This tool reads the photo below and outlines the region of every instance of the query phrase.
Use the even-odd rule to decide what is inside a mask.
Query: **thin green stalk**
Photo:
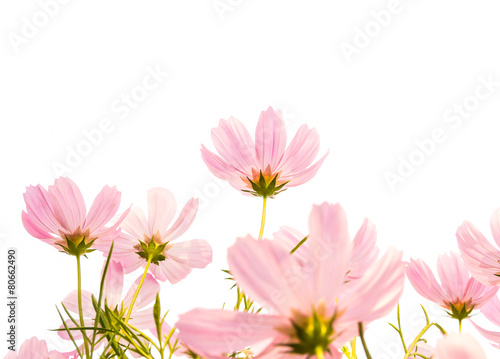
[[[261,240],[263,236],[264,231],[266,214],[267,198],[265,195],[263,198],[263,207],[262,212],[261,225],[258,239]]]
[[[78,306],[80,322],[81,327],[85,327],[84,319],[83,314],[82,295],[81,282],[81,266],[80,255],[76,255],[77,264],[78,288]],[[85,352],[86,358],[89,358],[89,352],[88,341],[86,337],[85,331],[83,331],[82,336],[83,334]]]
[[[152,258],[153,257],[149,256],[143,275],[137,288],[135,292],[129,307],[128,311],[124,322],[126,325],[131,315],[133,307],[140,291],[144,282],[149,269],[150,263],[151,265]]]
[[[359,322],[358,325],[359,333],[360,337],[367,359],[372,359],[372,358],[368,349],[366,342],[364,338],[363,327],[362,322]],[[408,357],[404,358],[407,359],[407,358]]]

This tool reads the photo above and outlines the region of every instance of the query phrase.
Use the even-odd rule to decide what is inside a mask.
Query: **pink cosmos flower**
[[[452,333],[445,336],[437,342],[437,343],[433,359],[487,359],[486,354],[477,341],[469,334],[462,334]]]
[[[228,120],[221,119],[217,128],[212,129],[212,140],[219,155],[214,154],[202,145],[201,152],[204,161],[212,173],[217,177],[227,181],[235,188],[247,194],[266,197],[272,197],[288,187],[298,186],[310,180],[317,172],[326,157],[326,153],[316,164],[311,165],[319,150],[319,137],[315,129],[309,129],[306,125],[302,125],[287,148],[287,136],[284,122],[280,111],[276,111],[270,107],[261,113],[255,134],[255,142],[241,122],[231,116]]]
[[[456,234],[459,247],[465,262],[474,277],[479,281],[487,285],[500,285],[500,250],[492,245],[472,223],[466,221],[458,229]],[[500,245],[500,208],[494,212],[490,222],[492,235],[498,247]]]
[[[18,351],[10,351],[3,359],[67,359],[76,353],[63,353],[56,351],[48,351],[47,343],[43,340],[39,340],[35,336],[23,342]]]
[[[179,243],[173,241],[185,233],[194,220],[198,209],[198,200],[193,198],[189,200],[182,210],[177,220],[169,227],[177,208],[175,199],[171,192],[163,188],[153,188],[148,191],[148,219],[141,209],[133,208],[122,224],[122,229],[127,232],[120,235],[120,239],[114,243],[113,260],[119,261],[123,266],[125,273],[129,273],[140,267],[146,267],[148,255],[153,256],[152,263],[149,269],[156,279],[162,281],[168,280],[172,283],[176,283],[183,279],[191,272],[192,268],[205,268],[212,260],[212,248],[205,240],[196,239]],[[100,244],[97,248],[103,251],[107,256],[111,242],[107,241]]]
[[[262,306],[267,314],[223,310],[195,309],[181,316],[176,326],[179,331],[179,339],[188,345],[195,353],[206,358],[227,358],[227,354],[249,350],[258,358],[314,358],[320,349],[327,358],[341,358],[338,348],[358,334],[358,323],[366,324],[389,313],[402,293],[404,281],[404,268],[399,251],[391,249],[377,262],[371,265],[354,286],[345,290],[345,277],[352,254],[352,244],[348,235],[346,215],[340,205],[325,204],[314,207],[310,215],[307,254],[303,254],[304,263],[300,264],[280,242],[269,240],[257,241],[250,237],[240,238],[228,252],[229,270],[243,292]]]
[[[105,301],[110,309],[115,309],[116,316],[125,318],[135,292],[142,277],[137,278],[122,300],[122,296],[124,280],[124,273],[121,264],[113,261],[111,261],[109,265],[104,284],[103,293],[103,310]],[[156,333],[152,307],[147,307],[154,302],[157,294],[160,290],[160,284],[149,274],[147,274],[131,313],[128,323],[138,329],[147,329],[154,333]],[[96,314],[92,301],[92,294],[84,290],[82,293],[82,302],[84,319],[86,327],[93,327]],[[73,291],[63,300],[63,304],[70,312],[75,313],[74,319],[78,317],[78,295],[77,291]],[[72,333],[74,340],[79,340],[83,339],[82,333],[73,329]],[[60,337],[66,340],[72,340],[66,331],[58,331]],[[74,328],[75,326],[71,319],[67,319],[66,324],[69,328]],[[92,331],[87,331],[89,339],[92,335]],[[99,338],[95,338],[97,343]]]
[[[59,249],[68,247],[70,243],[76,246],[88,245],[97,239],[101,240],[114,239],[118,236],[119,232],[118,226],[128,213],[128,209],[111,227],[105,227],[119,209],[121,195],[116,188],[105,186],[95,199],[88,213],[85,204],[82,194],[74,182],[68,178],[57,178],[54,184],[48,187],[48,191],[40,185],[27,187],[24,197],[26,204],[26,211],[22,211],[22,219],[25,229],[33,236]]]
[[[461,258],[458,254],[452,252],[449,254],[440,255],[437,262],[438,274],[442,283],[439,284],[431,270],[423,260],[413,260],[409,263],[406,272],[408,278],[417,292],[424,297],[438,304],[447,310],[452,317],[461,321],[469,316],[473,309],[478,309],[494,297],[498,290],[498,287],[489,287],[482,284],[475,279],[471,277],[469,271]]]
[[[361,227],[356,234],[352,242],[352,251],[347,270],[346,281],[358,280],[376,260],[380,251],[376,246],[377,234],[375,226],[366,218]],[[278,232],[273,233],[273,238],[275,242],[282,244],[284,248],[290,251],[298,246],[299,244],[306,236],[299,231],[287,226],[282,226]],[[307,258],[309,243],[308,239],[293,252],[293,257],[303,264],[307,262]]]

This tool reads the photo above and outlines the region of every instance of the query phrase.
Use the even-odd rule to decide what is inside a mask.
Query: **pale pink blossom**
[[[376,245],[377,237],[376,227],[366,218],[352,241],[352,250],[351,257],[349,261],[346,276],[346,281],[350,281],[358,279],[364,274],[369,266],[375,262],[379,254],[379,250]],[[295,249],[293,256],[302,264],[306,263],[309,244],[308,239],[297,248],[300,242],[305,239],[306,235],[297,230],[287,226],[282,226],[278,232],[273,233],[273,238],[277,243],[281,243],[285,249],[291,250]]]
[[[483,285],[471,276],[460,255],[450,252],[450,253],[439,256],[437,262],[437,269],[441,284],[438,283],[432,271],[426,263],[419,259],[415,260],[411,259],[406,271],[408,278],[417,292],[424,297],[436,303],[447,310],[452,317],[461,320],[468,317],[473,309],[478,309],[494,297],[498,290],[498,287],[491,287]]]
[[[118,261],[123,265],[125,273],[129,273],[140,267],[145,267],[147,263],[147,252],[158,249],[159,252],[151,264],[149,270],[157,280],[164,281],[168,280],[172,283],[176,283],[185,278],[193,268],[205,268],[212,260],[212,250],[208,242],[202,239],[196,239],[183,242],[173,242],[186,232],[194,220],[198,209],[198,200],[193,198],[188,201],[174,223],[170,225],[175,215],[177,207],[175,198],[171,192],[163,188],[153,188],[148,191],[148,218],[140,208],[133,208],[122,224],[122,232],[119,239],[114,243],[113,260]],[[97,248],[103,251],[107,255],[111,242],[102,242]],[[141,247],[145,245],[151,245],[147,250]]]
[[[115,314],[119,317],[125,319],[134,294],[142,277],[138,277],[123,297],[124,273],[121,264],[112,260],[109,265],[104,283],[102,305],[104,310],[104,302],[112,310],[116,310]],[[141,330],[146,329],[156,334],[156,328],[153,315],[153,310],[151,304],[155,301],[157,293],[160,291],[160,284],[153,278],[151,274],[147,274],[143,284],[132,309],[130,318],[127,323]],[[96,316],[96,312],[92,302],[92,295],[89,291],[82,290],[82,302],[84,322],[86,327],[93,327]],[[75,314],[74,318],[78,318],[78,294],[76,290],[67,295],[63,302],[64,306],[71,312]],[[75,340],[79,340],[83,339],[82,333],[76,329],[70,332]],[[60,337],[66,340],[72,340],[66,331],[58,331]],[[76,327],[71,319],[67,319],[66,324],[70,329]],[[92,336],[92,331],[88,330],[87,334],[88,338]],[[94,295],[97,301],[98,295]],[[99,340],[99,335],[95,341]],[[168,331],[171,329],[165,327]]]
[[[26,211],[22,211],[22,219],[25,229],[33,236],[61,250],[61,245],[67,247],[69,241],[78,246],[81,242],[89,243],[95,240],[111,240],[116,238],[119,233],[118,227],[127,214],[128,210],[112,225],[107,228],[107,225],[117,212],[120,204],[121,193],[114,187],[105,186],[97,196],[88,212],[82,195],[75,183],[70,178],[58,178],[53,185],[49,186],[47,190],[40,185],[27,187],[24,197],[26,204]]]
[[[228,252],[229,268],[240,289],[264,309],[267,314],[204,309],[195,309],[181,316],[176,326],[179,330],[179,338],[195,352],[206,358],[225,358],[227,354],[249,349],[257,358],[290,358],[290,352],[299,352],[299,345],[302,354],[292,355],[298,358],[315,357],[319,339],[326,358],[341,358],[340,348],[347,341],[358,334],[358,323],[365,325],[389,313],[402,293],[404,281],[404,265],[399,251],[391,249],[367,269],[365,274],[356,281],[356,285],[346,290],[345,279],[353,249],[347,229],[347,222],[344,211],[339,205],[325,204],[314,207],[310,215],[307,254],[303,254],[303,264],[299,263],[280,242],[269,240],[257,241],[251,237],[240,238]],[[298,332],[308,335],[310,339],[299,340]],[[321,328],[320,333],[314,334],[313,327]]]
[[[463,334],[451,333],[438,340],[434,354],[431,359],[487,359],[485,352],[477,341],[469,334]]]
[[[54,350],[49,352],[47,344],[44,340],[39,340],[35,336],[23,342],[18,351],[10,351],[3,359],[64,359],[75,358],[75,352],[63,353]]]
[[[212,173],[217,177],[227,181],[235,188],[246,194],[253,194],[259,196],[272,196],[287,188],[300,185],[310,180],[317,172],[326,158],[326,154],[316,163],[312,164],[319,151],[319,136],[316,130],[303,125],[299,129],[287,148],[287,134],[281,112],[269,107],[267,111],[263,111],[260,116],[255,133],[255,142],[243,124],[232,116],[227,120],[221,119],[217,128],[212,129],[212,140],[219,155],[215,154],[202,145],[201,152],[204,161]],[[276,176],[275,187],[267,188]],[[259,184],[261,174],[266,183],[263,185]]]
[[[460,250],[463,258],[472,275],[479,281],[487,285],[500,285],[500,250],[491,244],[483,235],[472,223],[466,221],[458,229],[456,234]],[[490,225],[493,238],[497,246],[500,246],[500,208],[494,212],[491,218]]]

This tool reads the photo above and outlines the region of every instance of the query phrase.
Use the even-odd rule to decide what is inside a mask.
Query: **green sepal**
[[[59,243],[55,243],[63,249],[59,252],[61,252],[65,253],[69,255],[78,256],[85,255],[94,251],[96,250],[91,248],[91,247],[95,241],[95,239],[90,241],[86,244],[85,237],[77,244],[76,244],[72,241],[66,236],[65,235],[66,242],[66,246],[63,245]]]
[[[158,244],[154,242],[153,237],[149,243],[146,243],[139,240],[142,251],[136,252],[139,256],[147,261],[151,258],[151,263],[156,264],[154,265],[159,265],[159,262],[163,261],[167,258],[162,254],[168,242],[163,244],[158,245]]]
[[[261,170],[259,178],[258,183],[252,181],[248,176],[247,179],[251,185],[253,190],[241,190],[244,192],[249,193],[257,197],[267,197],[274,198],[274,196],[286,190],[287,189],[283,187],[290,181],[288,181],[277,186],[276,185],[278,175],[277,173],[268,184]]]

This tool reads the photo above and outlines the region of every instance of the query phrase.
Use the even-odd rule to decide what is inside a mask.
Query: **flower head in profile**
[[[123,231],[120,236],[119,240],[115,241],[113,252],[113,260],[120,262],[123,266],[125,273],[130,273],[138,268],[147,266],[156,279],[162,281],[168,280],[172,283],[176,283],[185,278],[193,268],[204,268],[212,261],[212,248],[205,240],[197,239],[181,242],[173,242],[188,230],[194,219],[198,209],[198,200],[193,198],[188,201],[174,223],[170,225],[175,215],[177,207],[175,199],[171,192],[163,188],[153,188],[148,191],[148,218],[140,208],[133,208],[123,222],[121,227]],[[97,247],[107,256],[112,242],[103,242]]]
[[[375,263],[370,266],[361,278],[357,279],[355,285],[347,287],[345,281],[353,248],[347,229],[347,221],[343,209],[338,205],[325,204],[314,207],[310,215],[307,253],[302,254],[302,263],[290,254],[290,250],[277,241],[269,240],[257,241],[250,237],[240,238],[228,252],[230,272],[243,292],[265,309],[259,313],[241,312],[222,310],[195,309],[181,316],[176,326],[179,331],[179,339],[201,357],[214,358],[225,358],[229,355],[250,351],[257,358],[341,358],[340,347],[358,334],[358,323],[365,325],[389,313],[402,293],[404,281],[404,265],[399,251],[391,249]]]
[[[472,275],[480,282],[487,285],[500,285],[500,250],[491,244],[483,235],[472,223],[465,221],[457,230],[456,234],[460,251],[464,260]],[[491,218],[490,225],[493,238],[497,246],[500,246],[500,208],[494,212]]]
[[[39,340],[35,336],[23,342],[18,351],[10,351],[3,359],[67,359],[75,357],[75,352],[63,353],[54,350],[49,352],[47,344],[44,340]]]
[[[240,121],[232,117],[227,120],[221,119],[217,128],[212,129],[212,140],[219,155],[215,154],[202,145],[201,152],[204,161],[212,173],[217,177],[227,181],[235,188],[246,194],[264,197],[272,197],[288,188],[300,185],[310,180],[317,172],[326,158],[326,154],[316,163],[312,164],[319,151],[319,137],[315,129],[309,129],[306,125],[302,125],[298,130],[295,136],[287,147],[287,135],[284,122],[280,111],[276,111],[269,107],[267,111],[263,111],[260,116],[255,133],[255,143],[247,130]]]
[[[438,283],[431,269],[421,260],[415,260],[411,259],[406,272],[409,280],[417,292],[424,297],[436,303],[445,309],[451,317],[461,321],[469,316],[474,309],[478,309],[494,297],[499,288],[485,286],[472,277],[459,254],[451,252],[450,254],[446,254],[439,256],[437,263],[438,274],[442,284]]]
[[[105,186],[95,199],[88,213],[80,190],[70,178],[58,178],[53,185],[49,186],[47,190],[40,185],[27,187],[24,197],[26,204],[26,211],[22,211],[22,219],[25,229],[33,236],[62,250],[71,255],[80,255],[92,251],[91,246],[98,240],[115,239],[120,232],[118,227],[127,214],[128,210],[111,226],[107,226],[118,210],[120,203],[121,193],[114,187]]]

